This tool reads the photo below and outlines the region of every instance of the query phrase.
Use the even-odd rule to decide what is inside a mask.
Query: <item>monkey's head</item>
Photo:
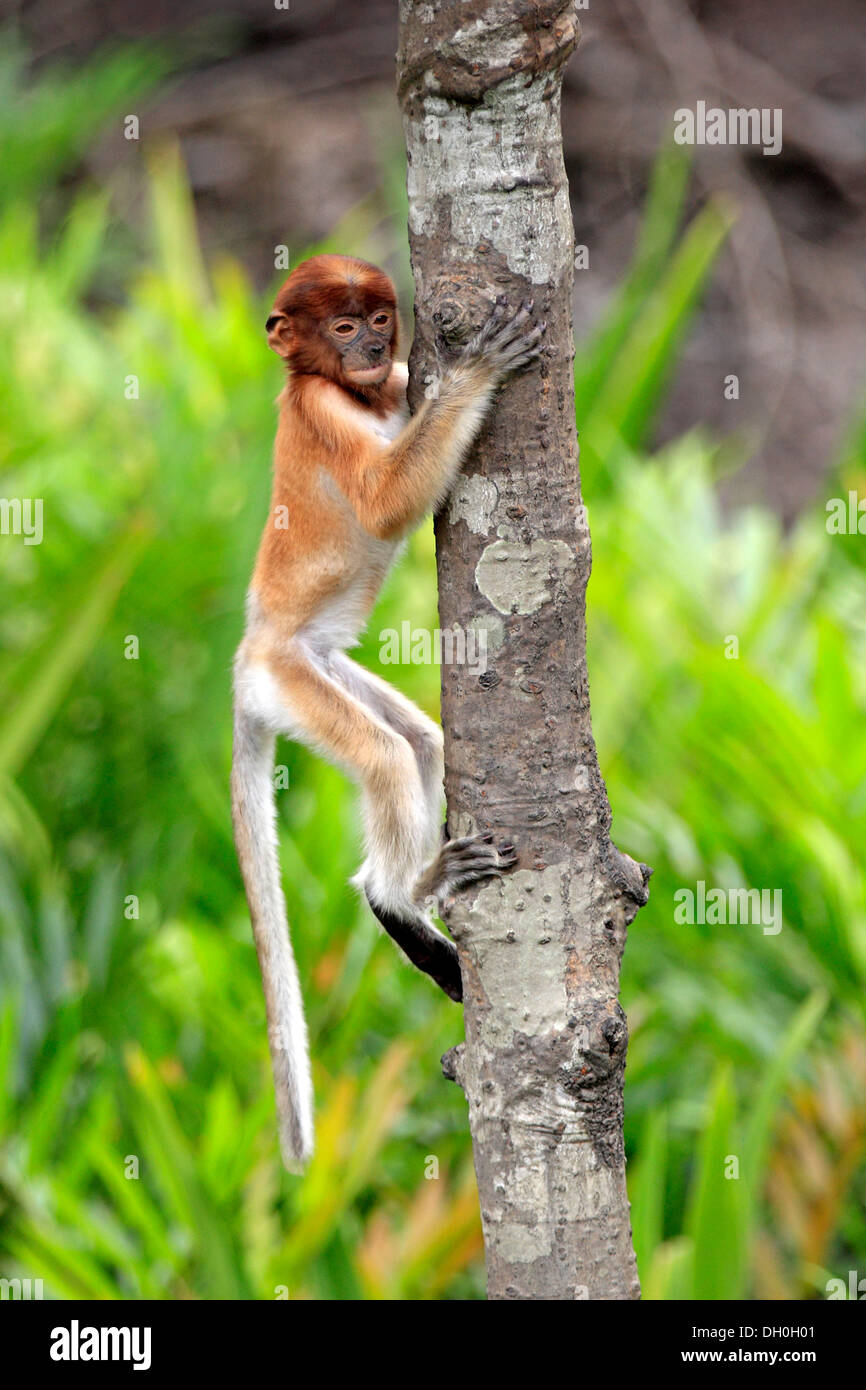
[[[371,394],[388,379],[397,340],[397,308],[394,287],[388,275],[361,259],[327,253],[307,260],[293,270],[279,291],[266,324],[269,346],[283,358],[295,373],[320,375],[362,394]]]

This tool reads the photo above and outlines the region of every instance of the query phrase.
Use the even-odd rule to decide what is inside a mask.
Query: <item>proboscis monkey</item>
[[[406,401],[407,365],[396,362],[397,308],[394,287],[384,272],[356,258],[321,254],[297,266],[282,285],[266,325],[269,343],[291,370],[279,400],[271,516],[264,530],[248,595],[246,630],[236,656],[232,801],[235,837],[263,979],[283,1157],[290,1170],[302,1170],[313,1149],[312,1091],[303,1005],[288,930],[277,855],[273,785],[274,738],[281,733],[316,750],[350,774],[362,787],[366,857],[354,880],[382,925],[413,963],[432,977],[453,1000],[463,998],[456,947],[434,924],[425,902],[513,868],[517,861],[512,845],[496,845],[490,833],[440,843],[443,762],[441,729],[399,692],[349,659],[345,650],[355,645],[402,541],[447,495],[502,379],[540,355],[543,328],[530,323],[531,301],[512,312],[500,298],[482,327],[410,420]]]

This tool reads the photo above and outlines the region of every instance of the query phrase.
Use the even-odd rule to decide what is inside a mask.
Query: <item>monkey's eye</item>
[[[347,319],[338,321],[332,325],[332,332],[339,337],[348,338],[354,335],[357,331],[357,324],[352,320]]]
[[[391,321],[391,314],[387,311],[379,311],[371,317],[370,321],[371,325],[374,329],[383,330],[389,326]]]

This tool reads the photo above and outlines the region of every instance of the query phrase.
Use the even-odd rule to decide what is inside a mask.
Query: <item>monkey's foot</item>
[[[371,909],[387,933],[417,968],[430,976],[451,999],[459,1003],[462,999],[462,980],[456,948],[453,943],[440,933],[417,906],[408,902],[399,909],[388,909],[379,904],[368,889],[364,889]]]
[[[425,876],[427,892],[436,895],[440,900],[454,892],[485,879],[502,876],[517,865],[517,854],[513,845],[507,843],[496,846],[492,832],[450,840],[445,843]]]
[[[479,881],[500,876],[517,866],[517,853],[510,843],[495,845],[492,832],[447,841],[417,883],[411,900],[393,902],[387,907],[378,901],[363,881],[363,868],[353,881],[363,889],[373,912],[385,930],[414,965],[432,978],[449,997],[458,1003],[462,1000],[462,980],[456,946],[436,928],[419,904],[426,898],[434,896],[442,909],[452,893]]]

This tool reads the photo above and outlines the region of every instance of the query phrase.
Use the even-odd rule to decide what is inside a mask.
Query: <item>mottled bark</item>
[[[592,736],[585,652],[585,589],[590,569],[590,538],[580,492],[572,376],[573,234],[561,147],[560,94],[562,67],[578,42],[577,16],[571,0],[401,0],[399,82],[409,163],[410,238],[416,293],[416,336],[412,356],[412,400],[417,403],[429,375],[483,319],[498,293],[516,304],[530,294],[548,326],[549,357],[507,384],[450,500],[436,522],[441,624],[486,632],[487,670],[443,665],[442,692],[450,834],[491,829],[520,848],[520,867],[510,877],[460,896],[449,915],[464,977],[466,1042],[443,1058],[445,1071],[463,1086],[468,1102],[485,1237],[489,1297],[524,1299],[631,1299],[639,1296],[624,1176],[622,1093],[628,1027],[617,996],[627,926],[647,896],[648,871],[617,850],[609,839],[610,811]]]

